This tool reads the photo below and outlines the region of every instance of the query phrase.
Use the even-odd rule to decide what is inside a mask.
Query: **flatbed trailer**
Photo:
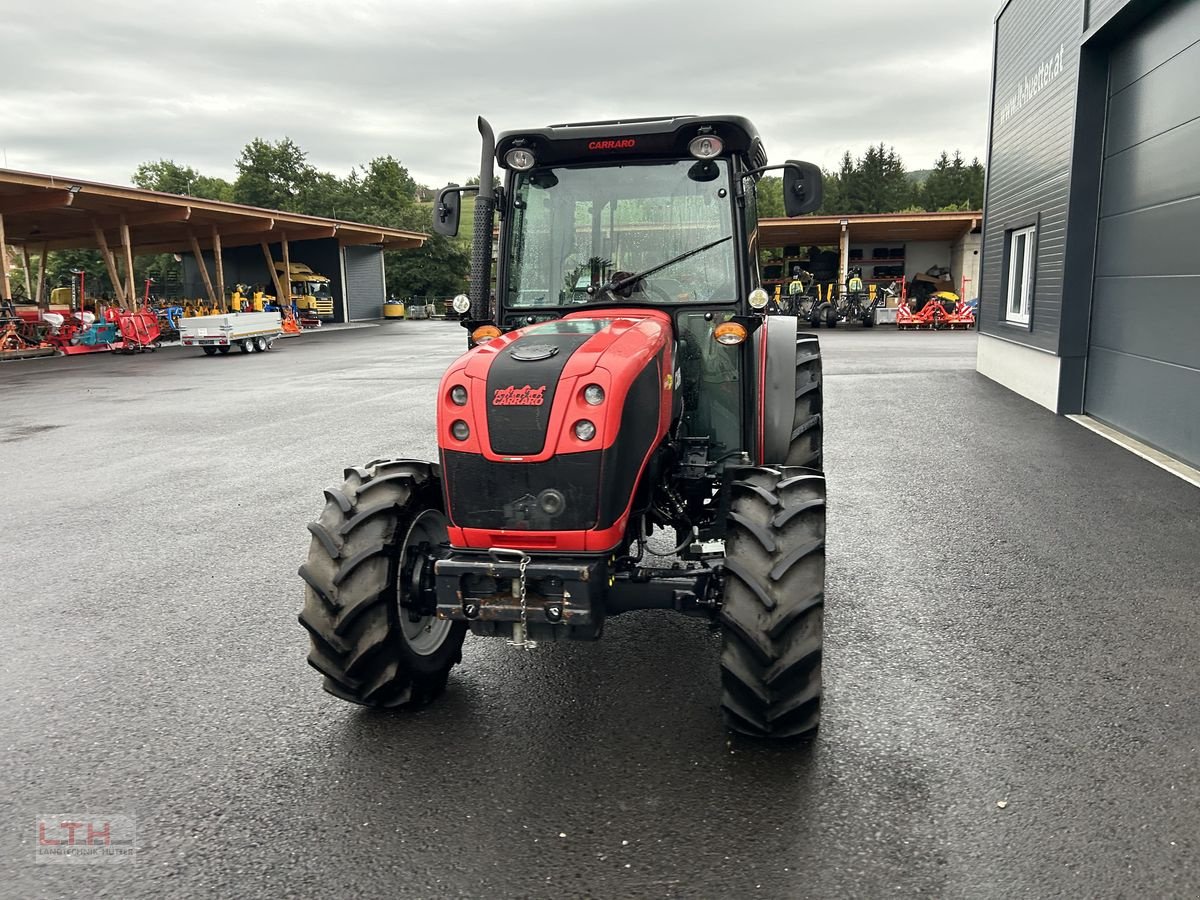
[[[183,346],[198,346],[208,355],[227,353],[235,346],[245,353],[268,350],[276,339],[282,335],[282,318],[280,312],[239,312],[193,317],[186,317],[179,320],[180,339]]]

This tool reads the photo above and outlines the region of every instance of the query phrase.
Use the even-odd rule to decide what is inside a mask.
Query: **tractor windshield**
[[[518,173],[514,184],[512,224],[508,249],[506,306],[510,308],[556,307],[587,303],[603,285],[620,285],[620,295],[633,301],[658,303],[735,302],[735,262],[728,165],[724,160],[703,163],[692,160],[597,166],[568,166]],[[639,279],[629,279],[636,273],[649,273]]]

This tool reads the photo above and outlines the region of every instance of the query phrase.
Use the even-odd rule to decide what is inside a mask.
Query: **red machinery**
[[[935,330],[943,329],[964,330],[975,328],[975,311],[960,301],[935,296],[928,300],[918,312],[912,312],[905,297],[897,308],[897,328],[902,329],[918,329],[927,328]]]
[[[157,314],[150,310],[130,311],[115,307],[110,307],[105,312],[105,319],[115,323],[121,339],[113,344],[113,349],[129,353],[135,352],[154,351],[158,348],[161,335],[161,330]]]

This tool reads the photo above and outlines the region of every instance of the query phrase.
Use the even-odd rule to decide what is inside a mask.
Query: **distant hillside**
[[[907,176],[908,180],[913,183],[924,183],[928,177],[935,169],[921,169],[921,170],[908,171]]]

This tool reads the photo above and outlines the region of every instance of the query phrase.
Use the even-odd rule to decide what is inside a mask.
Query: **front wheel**
[[[312,536],[308,559],[298,572],[306,584],[304,605],[298,619],[310,634],[311,646],[307,662],[324,676],[324,690],[344,700],[370,707],[415,707],[427,704],[445,690],[450,669],[460,661],[466,624],[437,618],[432,554],[448,539],[440,485],[430,463],[395,459],[347,470],[344,485],[325,491],[326,505],[318,520],[308,526]]]
[[[724,593],[720,620],[723,634],[721,655],[722,709],[728,729],[754,738],[801,739],[814,737],[819,726],[822,685],[823,611],[825,571],[825,480],[822,474],[806,468],[781,466],[748,469],[733,483],[724,561]]]

